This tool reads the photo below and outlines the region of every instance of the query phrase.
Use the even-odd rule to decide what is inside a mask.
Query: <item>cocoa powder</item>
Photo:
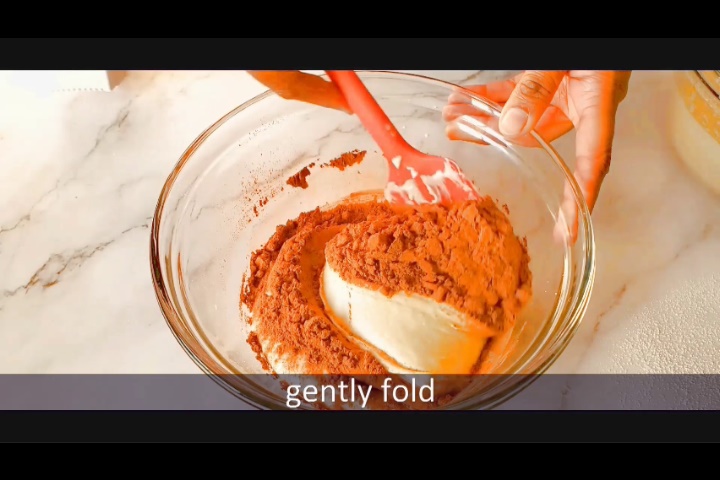
[[[451,401],[471,380],[467,377],[435,378],[444,388],[434,403],[382,403],[377,396],[382,377],[393,377],[376,358],[346,337],[325,310],[321,294],[320,276],[327,260],[345,280],[379,290],[388,296],[401,291],[431,297],[457,308],[501,335],[507,335],[518,312],[531,297],[531,280],[526,245],[515,236],[508,219],[489,197],[449,207],[434,205],[411,207],[383,202],[345,203],[326,211],[317,209],[279,226],[266,245],[251,254],[249,275],[243,279],[241,302],[251,310],[252,331],[247,340],[265,371],[275,373],[273,366],[281,365],[283,372],[337,377],[350,375],[375,388],[371,397],[372,408],[391,409],[420,409],[435,408]],[[485,351],[476,365],[480,371]],[[485,349],[492,348],[492,338]]]
[[[452,306],[498,333],[512,326],[517,315],[529,300],[531,293],[531,276],[526,246],[514,233],[508,218],[488,196],[476,201],[469,201],[447,207],[428,205],[405,209],[391,216],[370,219],[350,225],[329,241],[325,250],[327,263],[346,281],[382,292],[388,296],[401,292],[418,294]]]
[[[325,311],[320,291],[320,276],[326,259],[344,279],[390,295],[402,291],[426,296],[451,305],[497,332],[505,331],[531,296],[531,278],[526,247],[513,233],[509,220],[489,197],[449,207],[429,205],[416,208],[375,202],[341,205],[327,211],[317,209],[279,227],[265,246],[252,254],[249,276],[244,283],[241,300],[252,312],[253,338],[249,340],[264,365],[262,342],[273,346],[272,356],[284,359],[289,369],[300,369],[299,373],[318,374],[364,375],[387,374],[386,369],[370,354],[353,343],[338,329]]]
[[[361,163],[364,158],[366,154],[366,151],[353,150],[355,151],[347,152],[333,160],[325,164],[321,165],[321,168],[329,167],[336,168],[342,171],[351,166]]]
[[[288,185],[305,189],[308,187],[308,183],[306,179],[310,174],[310,171],[308,167],[304,167],[304,168],[295,174],[289,177],[286,182]]]
[[[287,359],[290,369],[303,365],[300,373],[315,374],[383,374],[387,372],[373,356],[350,341],[334,324],[325,311],[320,293],[320,275],[325,262],[324,254],[325,244],[346,225],[394,215],[394,207],[383,203],[341,205],[329,211],[316,210],[301,214],[297,219],[279,227],[265,246],[252,254],[249,273],[240,299],[251,311],[255,338],[250,342],[258,355],[263,356],[257,349],[264,342],[274,345],[273,356]]]
[[[354,150],[349,152],[344,153],[338,157],[330,161],[320,165],[320,168],[324,168],[328,167],[332,168],[336,168],[343,172],[348,167],[361,163],[367,152],[365,151]],[[295,174],[289,177],[286,182],[289,185],[294,187],[306,189],[309,185],[306,178],[311,174],[311,170],[316,164],[312,163]]]

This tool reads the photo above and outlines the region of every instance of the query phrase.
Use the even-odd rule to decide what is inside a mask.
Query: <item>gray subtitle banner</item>
[[[0,376],[0,410],[250,410],[256,408],[221,386],[228,378],[201,375],[79,375],[73,374],[43,375],[8,374]],[[520,393],[496,406],[497,410],[720,410],[720,375],[543,375],[538,377],[512,378],[508,380],[533,380]],[[343,401],[346,396],[363,404],[367,397],[367,387],[353,383],[338,389],[337,384],[324,386],[316,381],[314,387],[305,387],[302,377],[273,380],[286,383],[280,394],[280,402],[292,409],[298,404],[297,399],[320,401],[322,395],[333,395],[333,401]],[[413,395],[420,400],[430,399],[434,395],[432,377],[424,378],[424,390],[388,389],[385,394],[399,400]]]

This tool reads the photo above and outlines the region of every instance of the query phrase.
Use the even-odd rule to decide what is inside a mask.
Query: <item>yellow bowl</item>
[[[670,111],[670,132],[671,140],[680,158],[696,178],[716,193],[720,193],[720,74],[716,71],[682,71],[675,74],[676,88]]]

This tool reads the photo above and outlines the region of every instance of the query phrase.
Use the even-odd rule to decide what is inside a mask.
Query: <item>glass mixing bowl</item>
[[[197,365],[230,392],[259,409],[286,409],[285,398],[260,379],[265,377],[247,341],[248,329],[239,299],[243,275],[248,271],[250,254],[264,244],[278,226],[306,211],[338,201],[357,191],[382,190],[386,180],[386,166],[374,143],[355,116],[299,102],[285,100],[269,91],[239,106],[213,124],[189,146],[169,176],[160,195],[152,225],[151,242],[152,275],[159,304],[173,334]],[[445,409],[482,409],[496,406],[520,391],[554,362],[574,335],[585,312],[594,280],[594,240],[589,212],[570,171],[554,149],[533,132],[528,138],[535,145],[523,146],[512,144],[496,131],[500,107],[457,86],[417,75],[386,72],[359,72],[362,79],[406,139],[421,151],[454,159],[482,192],[507,205],[516,234],[527,239],[533,275],[533,298],[517,322],[511,336],[514,346],[491,371],[503,379],[458,400]],[[345,170],[312,167],[307,189],[289,187],[287,178],[313,163],[319,165],[355,149],[369,152],[363,162]],[[465,103],[462,116],[453,121],[467,141],[450,140],[442,111],[452,93]],[[567,235],[567,224],[577,225],[576,241],[571,241]],[[572,223],[562,211],[578,211]]]

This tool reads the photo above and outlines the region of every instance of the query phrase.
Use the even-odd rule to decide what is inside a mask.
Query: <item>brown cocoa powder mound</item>
[[[288,367],[296,373],[312,374],[350,375],[377,388],[384,377],[391,376],[375,357],[346,338],[325,312],[320,292],[320,277],[327,255],[337,263],[340,253],[347,254],[348,268],[339,270],[344,276],[354,272],[358,284],[365,280],[368,286],[379,286],[388,295],[394,286],[430,296],[445,288],[444,301],[461,309],[462,287],[470,295],[487,294],[491,303],[511,305],[512,300],[494,301],[493,291],[509,292],[513,274],[502,269],[513,270],[513,261],[497,262],[491,257],[510,258],[506,250],[517,252],[518,306],[529,297],[530,274],[524,245],[513,235],[508,220],[488,198],[449,209],[439,206],[414,208],[383,203],[344,204],[327,211],[314,210],[278,227],[266,245],[252,254],[249,275],[244,281],[240,299],[253,313],[254,332],[247,339],[265,370],[272,371],[262,344],[273,348],[271,354],[290,360]],[[484,274],[490,269],[497,272],[501,281],[508,288],[475,288],[462,273],[447,283],[441,271],[434,275],[439,281],[429,282],[427,274],[419,275],[429,265],[447,264],[457,270],[455,263],[467,261],[467,257],[476,262],[479,258],[487,263]],[[442,394],[431,404],[413,405],[382,402],[372,408],[389,409],[418,409],[435,408],[450,401],[469,379],[438,379],[438,383],[447,383]],[[377,232],[395,235],[397,231],[404,247],[416,257],[415,267],[405,265],[420,281],[404,277],[405,281],[397,281],[401,263],[411,264],[406,255],[393,253],[398,246],[394,239],[385,250],[369,238]],[[447,248],[445,261],[432,239],[434,235]],[[473,251],[474,242],[489,248],[485,253]],[[340,241],[351,233],[358,235],[357,241],[348,242]],[[483,269],[474,267],[467,270],[483,276]],[[484,321],[494,318],[489,314],[478,318]],[[440,233],[433,234],[432,222]],[[368,271],[373,271],[380,277],[372,277]],[[297,358],[303,363],[292,363]],[[499,247],[508,243],[510,248]]]
[[[528,303],[531,293],[531,275],[526,245],[514,233],[508,218],[489,197],[447,207],[436,205],[424,205],[414,209],[406,209],[391,216],[372,218],[350,225],[328,242],[325,250],[326,260],[346,281],[377,290],[389,296],[400,292],[415,293],[452,306],[500,333],[513,324],[518,312]]]
[[[342,231],[345,225],[394,216],[395,208],[386,203],[372,203],[340,205],[328,211],[317,210],[301,214],[297,219],[279,227],[264,247],[253,253],[250,262],[250,271],[241,295],[241,301],[251,310],[254,333],[248,340],[263,364],[260,343],[265,341],[275,345],[273,355],[291,359],[302,358],[304,374],[387,374],[386,369],[369,353],[352,343],[335,325],[325,311],[320,292],[320,276],[325,262],[324,253],[326,242]]]

